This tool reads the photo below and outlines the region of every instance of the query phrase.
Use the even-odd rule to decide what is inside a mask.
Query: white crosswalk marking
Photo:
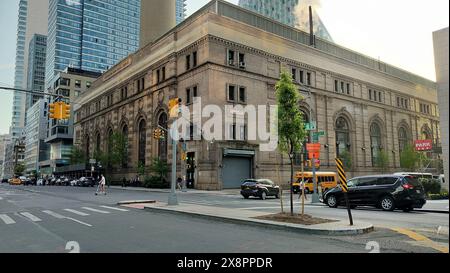
[[[66,211],[82,216],[89,216],[89,214],[82,212],[72,209],[63,209]]]
[[[34,222],[38,222],[42,221],[41,219],[35,216],[30,213],[26,212],[21,212],[20,214],[25,217]]]
[[[8,225],[12,224],[15,224],[16,222],[11,218],[7,215],[5,214],[0,214],[0,219],[4,221],[2,222],[6,222],[4,223]]]
[[[58,219],[65,219],[73,221],[86,226],[91,227],[93,226],[91,225],[86,223],[73,218],[64,216],[54,212],[53,211],[45,210],[43,212],[52,216]]]
[[[104,214],[108,214],[111,212],[100,210],[99,210],[87,207],[82,207],[83,209],[91,211],[100,213]]]
[[[130,211],[128,210],[119,208],[106,206],[100,206],[100,207],[108,209],[120,211],[125,212]]]
[[[64,219],[65,217],[61,215],[54,212],[48,210],[44,210],[43,212],[52,216],[58,219]]]
[[[0,200],[3,200],[3,197],[0,197]]]

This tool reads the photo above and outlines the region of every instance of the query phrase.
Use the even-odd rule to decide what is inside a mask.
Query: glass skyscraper
[[[68,67],[102,73],[139,48],[140,12],[140,0],[50,0],[49,5],[47,52],[46,77],[46,88],[50,87],[52,80],[56,73]]]
[[[28,63],[28,55],[30,41],[34,34],[40,34],[47,35],[48,0],[35,0],[31,1],[27,0],[19,0],[19,6],[17,32],[16,57],[15,64],[15,72],[14,87],[20,89],[27,89]],[[26,95],[23,93],[15,91],[13,96],[12,119],[10,130],[10,134],[13,140],[19,138],[22,134],[25,125]]]
[[[309,32],[309,11],[304,11],[303,13],[296,16],[295,11],[296,6],[303,0],[239,0],[239,6],[260,14],[290,26],[300,28],[304,31]],[[315,34],[316,36],[329,41],[333,41],[331,36],[323,23],[317,13],[313,13],[313,18]],[[302,15],[302,20],[307,22],[299,22],[298,16]]]
[[[39,34],[35,34],[32,39],[29,45],[28,66],[27,89],[32,91],[39,92],[44,92],[45,88],[45,73],[46,55],[46,51],[47,37]],[[43,98],[43,95],[31,94],[26,94],[26,110],[32,107],[38,100]]]
[[[186,0],[176,0],[176,23],[178,24],[182,22],[185,18],[186,14]]]

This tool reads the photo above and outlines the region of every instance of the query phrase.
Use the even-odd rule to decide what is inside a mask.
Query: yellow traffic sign
[[[346,174],[345,175],[344,165],[341,159],[336,158],[336,163],[338,171],[340,182],[342,189],[344,192],[348,192],[348,188]]]

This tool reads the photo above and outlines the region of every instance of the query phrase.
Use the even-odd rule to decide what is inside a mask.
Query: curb
[[[121,201],[117,203],[117,205],[121,205],[134,204],[152,204],[156,203],[156,200],[132,200],[130,201]]]
[[[242,224],[259,227],[288,231],[296,232],[300,232],[305,234],[324,235],[338,236],[355,235],[359,235],[371,232],[374,230],[374,226],[371,224],[363,228],[342,230],[316,229],[297,226],[293,226],[289,224],[272,222],[272,221],[253,219],[234,218],[211,215],[201,214],[203,213],[191,212],[179,211],[155,207],[145,207],[144,210],[150,210],[154,212],[161,213],[168,213],[176,215],[185,215],[187,214],[195,217],[212,220],[210,219],[216,220],[227,223]]]
[[[449,211],[437,210],[425,210],[419,209],[421,210],[414,210],[414,212],[422,212],[435,213],[444,214],[448,214],[450,213]]]

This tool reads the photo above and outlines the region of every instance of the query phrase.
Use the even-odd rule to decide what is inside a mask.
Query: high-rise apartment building
[[[87,71],[102,72],[106,71],[128,55],[138,49],[139,43],[140,15],[140,0],[111,0],[107,1],[63,0],[49,0],[49,7],[46,75],[46,88],[50,87],[56,74],[68,67],[80,69]]]
[[[28,74],[27,70],[28,66],[28,57],[29,45],[31,40],[35,34],[47,35],[47,30],[48,4],[48,0],[20,0],[19,5],[19,9],[17,35],[15,73],[14,88],[25,89],[27,88],[27,78]],[[16,139],[20,137],[25,124],[25,116],[26,94],[19,92],[15,92],[13,97],[12,120],[10,130],[10,134],[13,139]]]
[[[0,135],[0,179],[7,178],[4,174],[4,169],[3,169],[5,157],[5,149],[10,140],[10,139],[9,135]]]
[[[48,125],[46,125],[47,132],[45,142],[49,145],[50,151],[49,159],[39,162],[39,167],[42,174],[50,174],[56,169],[54,168],[70,165],[70,157],[73,144],[73,116],[72,114],[69,120],[60,120],[48,119]],[[76,98],[88,90],[96,79],[102,75],[98,72],[86,71],[68,67],[63,71],[58,73],[54,78],[51,87],[55,94],[62,95],[71,99],[64,101],[68,103],[75,101]],[[55,98],[51,98],[48,102],[54,102]]]
[[[44,92],[45,88],[45,75],[46,53],[46,47],[47,37],[39,34],[35,34],[29,44],[28,66],[27,89],[36,92]],[[33,106],[38,100],[43,98],[43,95],[31,94],[26,94],[26,105],[25,109],[27,110]]]
[[[178,24],[182,22],[185,19],[186,15],[186,0],[176,0],[176,23]]]
[[[448,191],[449,187],[448,181],[449,177],[449,27],[433,32],[434,49],[436,72],[436,77],[438,89],[439,111],[440,112],[442,141],[444,168],[446,183],[443,185]]]
[[[28,109],[26,114],[27,116],[27,122],[25,128],[25,159],[24,157],[25,171],[26,173],[30,174],[34,171],[39,172],[39,162],[41,161],[48,160],[50,151],[49,146],[45,141],[47,133],[48,104],[46,100],[43,98],[36,102],[33,106]]]
[[[240,6],[287,25],[294,27],[300,28],[301,30],[309,32],[309,12],[306,5],[304,6],[304,10],[296,9],[302,0],[239,0],[239,6]],[[334,41],[320,18],[316,12],[313,12],[313,19],[315,35],[328,41]]]

